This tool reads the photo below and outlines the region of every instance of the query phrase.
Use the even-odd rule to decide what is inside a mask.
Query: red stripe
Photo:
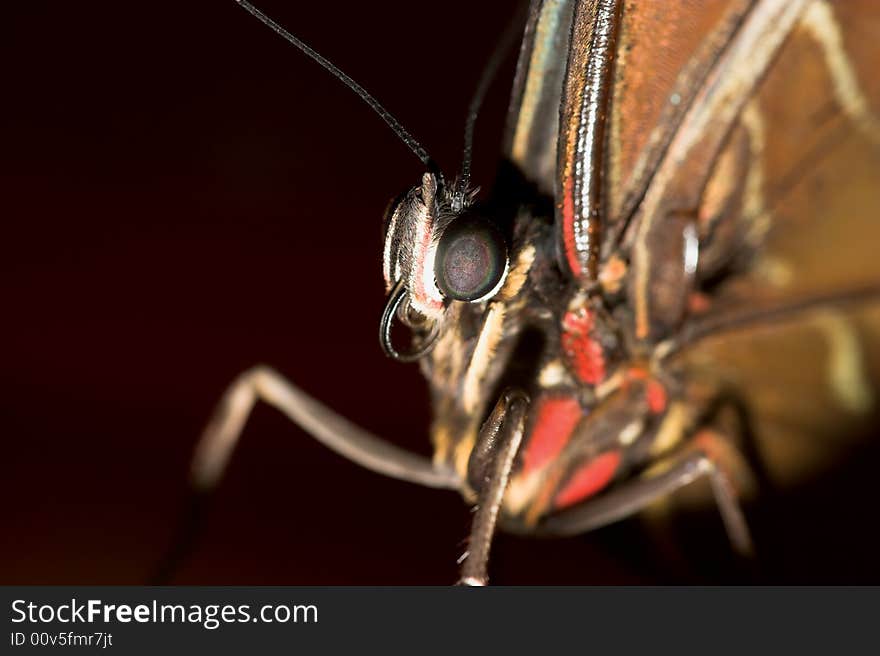
[[[572,476],[568,482],[556,496],[554,501],[555,507],[560,508],[570,506],[594,495],[608,485],[613,478],[621,462],[621,454],[620,450],[616,450],[603,453],[588,462]]]
[[[600,343],[591,336],[594,325],[593,314],[583,308],[575,312],[568,312],[563,318],[563,332],[561,338],[562,347],[570,365],[578,379],[590,385],[599,384],[606,376],[606,369],[603,349]]]
[[[647,400],[650,411],[655,414],[660,414],[665,410],[667,403],[667,396],[665,388],[657,380],[649,380],[647,384]]]
[[[523,474],[528,474],[556,458],[570,438],[574,429],[582,417],[583,413],[578,400],[569,396],[559,398],[545,398],[540,401],[537,411],[537,418],[531,432],[524,456]]]

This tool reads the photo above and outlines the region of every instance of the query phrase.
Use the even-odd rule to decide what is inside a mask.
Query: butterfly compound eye
[[[481,300],[496,290],[506,271],[507,251],[505,241],[496,227],[486,220],[476,216],[464,215],[454,220],[444,231],[439,241],[435,265],[435,275],[438,287],[450,299],[469,302]]]

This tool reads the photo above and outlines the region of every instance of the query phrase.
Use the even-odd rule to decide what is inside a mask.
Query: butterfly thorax
[[[510,522],[531,526],[546,514],[578,503],[646,464],[656,452],[656,438],[669,405],[668,385],[658,380],[637,341],[625,334],[630,322],[623,305],[604,295],[598,284],[591,293],[567,282],[557,266],[552,244],[552,225],[524,212],[516,220],[508,276],[497,294],[481,304],[451,303],[446,311],[443,329],[432,352],[422,360],[422,369],[431,387],[434,415],[432,430],[436,461],[453,467],[467,481],[468,463],[482,425],[505,389],[520,388],[532,401],[523,442],[503,507]]]

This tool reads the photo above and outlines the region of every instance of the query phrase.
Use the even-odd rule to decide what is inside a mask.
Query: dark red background
[[[427,393],[416,367],[393,363],[381,355],[375,334],[384,298],[380,271],[381,215],[389,198],[418,180],[422,166],[351,93],[228,0],[174,3],[30,2],[5,6],[0,26],[3,72],[2,208],[2,441],[0,583],[139,583],[149,580],[183,513],[188,460],[200,429],[228,381],[254,363],[270,363],[310,392],[377,433],[427,454]],[[414,487],[365,472],[315,443],[271,409],[259,406],[208,515],[194,551],[171,578],[176,583],[273,584],[451,583],[470,513],[457,495]],[[261,5],[374,93],[451,173],[458,164],[464,112],[484,61],[508,19],[502,4],[455,0],[436,2],[305,3],[262,0]],[[872,477],[880,451],[873,445],[849,468],[752,514],[757,541],[769,552],[768,581],[880,581]],[[683,520],[675,535],[685,544],[677,560],[663,554],[633,521],[572,540],[540,541],[501,537],[491,571],[498,583],[549,583],[742,581],[714,515]],[[490,184],[513,66],[508,61],[478,126],[475,180]]]

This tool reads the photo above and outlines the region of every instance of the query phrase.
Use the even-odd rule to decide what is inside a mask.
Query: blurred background
[[[3,67],[1,297],[3,302],[0,431],[2,441],[0,583],[146,583],[159,564],[186,512],[188,462],[197,436],[226,385],[241,371],[259,362],[270,364],[351,419],[397,443],[428,454],[428,398],[417,367],[390,362],[378,349],[377,326],[384,299],[380,268],[382,215],[388,201],[420,177],[421,165],[366,106],[335,80],[240,9],[232,0],[176,3],[30,2],[6,6],[0,30]],[[314,442],[274,410],[259,405],[189,554],[172,573],[170,582],[188,584],[448,584],[454,582],[471,514],[458,496],[378,477],[353,465]],[[715,513],[678,517],[660,542],[635,519],[571,540],[538,540],[501,536],[494,547],[492,581],[506,584],[734,582],[880,583],[875,474],[880,461],[878,440],[870,441],[829,476],[747,509],[762,559],[759,575],[733,559]],[[499,3],[435,2],[309,3],[261,0],[259,5],[365,86],[419,139],[448,172],[458,167],[465,109],[485,61],[512,14]],[[492,184],[514,61],[505,65],[477,125],[475,181]]]

